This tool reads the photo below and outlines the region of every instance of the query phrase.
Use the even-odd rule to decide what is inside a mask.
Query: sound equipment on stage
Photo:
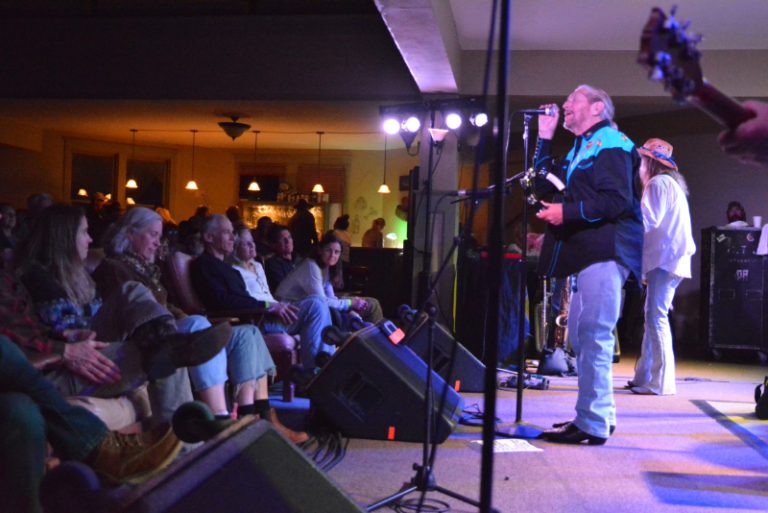
[[[720,358],[722,349],[758,350],[758,357],[763,361],[766,357],[766,344],[765,311],[768,306],[766,299],[766,258],[755,254],[761,233],[760,229],[731,229],[707,228],[702,231],[701,310],[701,339],[706,340],[707,348],[713,357]]]
[[[405,335],[392,322],[385,319],[352,334],[307,386],[307,394],[316,408],[346,437],[419,442],[424,439],[425,390],[426,386],[427,366],[410,348],[401,343]],[[434,406],[436,432],[432,439],[439,443],[445,440],[453,430],[463,409],[463,402],[459,394],[432,370]],[[445,407],[439,413],[440,396],[446,394]]]
[[[80,463],[64,463],[47,475],[42,490],[42,497],[48,513],[179,513],[200,512],[233,513],[363,513],[362,509],[346,494],[335,486],[297,447],[274,430],[268,421],[241,420],[198,448],[184,455],[157,476],[134,488],[99,489],[98,479],[90,468]]]
[[[482,392],[484,388],[484,376],[485,368],[484,364],[455,339],[449,331],[439,323],[435,323],[433,346],[433,370],[458,392]],[[404,343],[426,362],[428,355],[428,315],[424,313],[416,319],[418,312],[406,305],[401,305],[398,310],[399,315],[408,335]],[[455,344],[456,350],[453,367],[449,375],[451,359]]]

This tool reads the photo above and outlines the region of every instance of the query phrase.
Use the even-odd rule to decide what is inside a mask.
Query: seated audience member
[[[267,333],[278,333],[301,334],[301,344],[302,366],[313,369],[316,355],[321,351],[332,353],[334,348],[324,345],[321,336],[323,328],[331,324],[330,312],[323,299],[316,297],[308,297],[294,304],[278,302],[271,294],[262,265],[254,259],[257,255],[252,235],[246,227],[237,232],[235,239],[234,268],[242,277],[245,290],[253,299],[266,302],[280,315],[273,320],[266,319],[260,327]],[[230,307],[248,307],[248,302],[233,300]]]
[[[750,226],[747,222],[746,211],[740,202],[736,201],[730,201],[726,210],[726,216],[728,223],[721,228],[746,228]]]
[[[166,422],[145,433],[128,435],[110,431],[103,422],[86,410],[69,404],[43,375],[30,364],[20,349],[5,337],[0,336],[0,501],[3,511],[18,513],[42,513],[38,492],[43,476],[48,442],[61,460],[83,461],[100,476],[114,482],[135,482],[148,479],[170,463],[178,453],[181,445]]]
[[[200,232],[200,227],[196,226],[193,222],[187,220],[180,222],[179,227],[178,240],[175,248],[170,248],[170,251],[181,251],[192,256],[199,256],[203,251],[203,247]]]
[[[334,288],[337,290],[344,289],[344,284],[348,281],[348,277],[350,265],[350,259],[351,237],[348,230],[350,225],[349,220],[349,215],[345,214],[337,218],[333,227],[333,234],[341,241],[342,245],[341,261],[342,271],[338,283],[334,283]]]
[[[293,239],[290,230],[285,226],[274,223],[271,227],[268,236],[273,253],[273,255],[265,261],[265,270],[270,290],[276,290],[283,279],[287,276],[295,269],[301,259],[294,250]]]
[[[215,414],[224,417],[229,415],[226,402],[225,385],[228,375],[235,386],[238,415],[257,414],[266,419],[273,418],[268,401],[267,376],[276,369],[260,331],[250,324],[233,327],[227,345],[215,357],[201,365],[188,369],[196,392]],[[101,291],[118,290],[124,283],[135,281],[143,284],[152,292],[157,302],[173,313],[179,331],[195,331],[210,327],[210,323],[205,317],[197,315],[186,316],[179,308],[167,303],[167,292],[161,283],[159,267],[155,263],[163,227],[162,219],[157,213],[142,207],[136,207],[127,212],[110,233],[106,247],[108,256],[95,271],[94,277]]]
[[[365,321],[376,322],[383,318],[379,302],[373,298],[349,297],[337,298],[333,289],[332,282],[334,273],[340,272],[339,265],[341,250],[341,242],[329,231],[323,238],[316,249],[315,253],[301,262],[292,273],[287,276],[280,284],[275,294],[281,300],[296,302],[308,297],[314,296],[323,298],[328,307],[344,312],[354,312],[362,317]]]
[[[318,243],[318,236],[316,226],[316,220],[310,210],[311,208],[308,202],[304,199],[300,199],[295,206],[295,213],[289,220],[289,227],[294,239],[294,243],[296,252],[303,257],[307,256]]]
[[[37,193],[30,195],[27,199],[27,210],[18,217],[16,231],[17,239],[21,244],[30,233],[32,226],[39,217],[41,212],[46,208],[52,205],[53,201],[51,195],[46,193]]]
[[[84,264],[91,241],[85,216],[79,208],[65,205],[54,205],[43,212],[21,251],[22,281],[31,294],[39,318],[58,341],[43,347],[62,356],[63,365],[46,374],[64,395],[90,395],[100,397],[114,397],[134,389],[152,377],[148,390],[153,409],[153,420],[169,420],[176,407],[192,398],[185,367],[202,364],[215,356],[229,339],[229,326],[225,325],[191,334],[178,333],[172,315],[157,302],[148,288],[137,282],[127,283],[103,303],[97,294],[95,285]]]
[[[383,248],[383,229],[386,224],[384,218],[377,218],[372,222],[372,227],[365,232],[362,239],[362,247],[373,248]]]
[[[271,218],[267,216],[262,216],[257,221],[255,229],[253,231],[253,238],[256,245],[256,253],[263,259],[271,255],[273,252],[269,238],[269,232],[273,222]]]
[[[234,205],[227,208],[225,212],[226,217],[229,219],[233,226],[233,228],[237,230],[246,226],[241,215],[239,207]]]
[[[0,250],[11,249],[15,249],[17,240],[14,231],[16,224],[16,211],[10,204],[4,203],[0,203]]]

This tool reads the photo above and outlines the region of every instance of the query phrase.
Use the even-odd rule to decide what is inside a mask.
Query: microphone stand
[[[433,405],[433,363],[434,333],[436,322],[437,308],[432,301],[437,285],[452,259],[454,254],[460,243],[460,237],[454,237],[450,250],[443,260],[433,279],[429,280],[429,275],[424,276],[426,288],[423,292],[424,301],[420,309],[413,318],[412,327],[426,313],[428,317],[426,373],[424,412],[424,439],[422,445],[422,464],[414,463],[412,468],[417,472],[399,491],[375,502],[366,507],[366,511],[372,511],[391,504],[413,492],[418,491],[422,494],[415,510],[421,512],[426,492],[435,491],[476,507],[481,507],[481,503],[475,500],[438,485],[433,470],[438,444],[431,441],[434,428],[435,409]],[[442,414],[446,400],[448,383],[444,382],[437,411],[438,415]],[[456,346],[454,342],[448,374],[451,374],[456,351]],[[440,152],[442,147],[430,140],[430,151],[429,162],[432,163],[432,151],[436,146]],[[406,346],[409,338],[415,336],[417,330],[410,329],[406,340],[400,342]],[[429,211],[425,214],[428,220]],[[431,176],[432,170],[428,170]]]

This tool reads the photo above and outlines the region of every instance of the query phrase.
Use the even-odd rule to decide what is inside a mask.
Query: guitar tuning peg
[[[701,33],[693,33],[688,36],[689,43],[695,47],[699,43],[702,41],[703,37]]]

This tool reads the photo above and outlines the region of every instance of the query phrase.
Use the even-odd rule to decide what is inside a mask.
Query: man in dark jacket
[[[540,259],[540,271],[545,275],[558,278],[576,275],[569,315],[569,337],[577,356],[579,387],[575,420],[554,425],[555,429],[546,432],[541,436],[553,442],[603,444],[615,427],[615,406],[612,389],[612,363],[615,340],[613,333],[620,313],[622,286],[631,273],[640,281],[643,235],[638,179],[639,156],[632,141],[616,129],[612,121],[615,107],[605,91],[583,84],[574,90],[563,105],[565,128],[576,136],[573,147],[563,160],[553,161],[549,154],[560,113],[539,116],[539,130],[535,166],[541,176],[551,173],[565,185],[565,189],[555,195],[552,203],[543,202],[537,217],[549,223]],[[536,186],[541,191],[552,190],[551,181],[539,179]]]
[[[231,223],[225,216],[214,215],[207,220],[203,227],[204,253],[194,260],[191,267],[191,277],[195,288],[207,309],[232,311],[245,310],[273,314],[278,322],[268,321],[263,324],[263,328],[267,333],[284,332],[301,335],[301,362],[308,369],[314,368],[316,355],[322,351],[333,351],[331,347],[325,345],[322,340],[322,330],[331,324],[330,312],[323,299],[311,296],[295,304],[284,302],[269,302],[256,299],[249,294],[241,274],[223,260],[234,251],[235,237]]]

